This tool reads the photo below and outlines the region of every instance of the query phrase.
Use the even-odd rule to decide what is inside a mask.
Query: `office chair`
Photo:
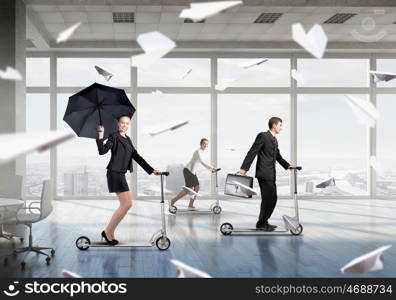
[[[32,202],[35,203],[40,203],[40,207],[35,207],[31,205],[27,207],[20,208],[20,210],[28,210],[30,213],[22,213],[18,212],[14,219],[7,220],[7,224],[21,224],[25,225],[29,227],[29,243],[27,247],[18,248],[14,250],[13,254],[15,255],[26,252],[34,252],[46,256],[46,263],[50,264],[51,259],[49,255],[41,250],[50,250],[51,256],[54,256],[55,252],[53,248],[49,247],[45,247],[33,246],[32,228],[32,224],[40,221],[48,217],[53,210],[51,195],[51,180],[44,180],[43,185],[40,201]],[[23,270],[26,264],[24,260],[21,263],[21,264]],[[38,211],[38,213],[31,213],[34,211]]]
[[[10,181],[5,183],[5,187],[6,185],[8,190],[7,192],[9,193],[4,194],[4,192],[0,190],[1,197],[14,197],[17,199],[24,199],[24,195],[25,195],[24,191],[25,185],[25,177],[23,176],[15,175]],[[0,238],[2,238],[6,239],[12,242],[14,238],[19,238],[21,243],[22,243],[24,238],[16,235],[12,233],[4,231],[4,225],[1,219],[0,220]]]

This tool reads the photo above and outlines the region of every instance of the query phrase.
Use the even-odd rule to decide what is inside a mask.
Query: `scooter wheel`
[[[220,232],[224,235],[231,235],[233,231],[233,227],[232,224],[228,223],[223,223],[220,227]]]
[[[173,206],[169,206],[169,212],[172,214],[176,214],[177,210],[177,207],[172,205]]]
[[[295,230],[291,229],[290,231],[292,235],[299,235],[301,234],[303,230],[303,227],[300,223],[299,225]]]
[[[88,249],[91,243],[90,239],[88,237],[82,236],[78,238],[75,243],[77,248],[84,251]]]
[[[169,239],[170,238],[168,238],[164,236],[160,236],[156,241],[156,245],[158,249],[162,251],[166,250],[170,247],[171,243]]]
[[[221,207],[216,205],[216,206],[213,207],[212,210],[214,214],[220,214],[222,210],[222,208]]]

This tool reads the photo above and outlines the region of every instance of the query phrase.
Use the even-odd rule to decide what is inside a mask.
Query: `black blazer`
[[[259,179],[268,180],[275,180],[276,176],[276,172],[275,163],[277,161],[284,167],[282,168],[288,169],[290,165],[287,161],[283,159],[279,151],[277,144],[273,141],[273,137],[272,132],[268,131],[266,132],[262,132],[258,134],[252,146],[248,152],[242,164],[241,169],[248,171],[256,155],[258,156],[256,167],[256,173],[255,177]]]
[[[115,132],[110,134],[105,144],[103,143],[104,139],[96,139],[98,150],[100,155],[104,155],[106,153],[111,149],[111,158],[108,165],[107,164],[107,169],[120,172],[123,171],[122,168],[125,157],[125,152],[124,147],[121,140],[124,137],[121,137],[119,132]],[[129,137],[127,137],[132,146],[132,155],[128,165],[128,170],[133,171],[132,157],[149,175],[155,170],[139,155],[137,151],[134,147]]]

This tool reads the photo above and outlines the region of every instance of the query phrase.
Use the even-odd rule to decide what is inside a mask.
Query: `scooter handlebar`
[[[294,167],[290,167],[290,169],[295,169],[300,171],[301,169],[302,171],[302,167],[300,166],[296,166]]]
[[[159,175],[164,176],[169,176],[170,172],[160,172]]]

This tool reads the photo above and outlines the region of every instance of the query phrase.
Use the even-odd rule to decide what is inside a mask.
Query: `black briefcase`
[[[234,182],[237,182],[251,188],[253,188],[253,182],[254,178],[252,177],[235,174],[227,174],[226,182],[225,183],[224,194],[227,195],[245,198],[252,198],[252,194],[247,192],[247,190],[242,188]]]

